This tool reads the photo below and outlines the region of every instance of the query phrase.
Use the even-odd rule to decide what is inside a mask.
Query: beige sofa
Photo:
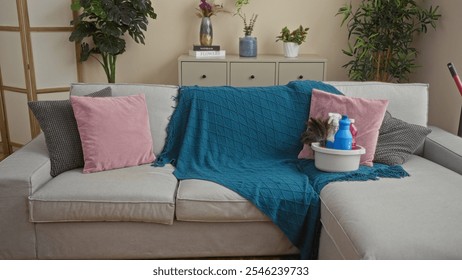
[[[41,135],[0,163],[0,259],[138,259],[294,255],[299,253],[282,231],[254,206],[235,192],[211,182],[196,180],[178,181],[172,174],[174,167],[170,165],[160,168],[145,165],[83,175],[80,169],[70,170],[52,178],[50,174],[50,162],[44,139]],[[321,217],[322,227],[319,251],[319,258],[373,259],[462,258],[462,239],[459,234],[462,205],[456,201],[462,194],[462,139],[436,128],[435,127],[422,148],[404,167],[412,176],[400,180],[384,179],[377,181],[328,184],[321,193]],[[347,95],[375,98],[386,98],[390,100],[389,111],[396,117],[412,123],[427,125],[428,86],[421,84],[405,84],[401,85],[372,83],[330,82]],[[117,84],[111,86],[114,96],[144,93],[147,101],[155,153],[159,154],[163,147],[169,118],[173,111],[178,88],[174,86]],[[104,84],[73,84],[71,94],[83,95],[108,86]]]

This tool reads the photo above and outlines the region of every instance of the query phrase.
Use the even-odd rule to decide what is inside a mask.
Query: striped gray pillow
[[[429,128],[415,124],[411,124],[391,116],[388,110],[385,114],[380,130],[374,158],[374,162],[387,164],[390,165],[397,165],[405,163],[416,151],[431,131]]]
[[[50,175],[54,177],[65,171],[85,166],[84,162],[80,136],[73,110],[71,105],[70,100],[58,100],[56,101],[34,101],[28,102],[29,107],[37,119],[44,134],[46,144],[49,154],[51,165]],[[90,97],[108,97],[113,95],[110,86],[99,91],[86,95]]]

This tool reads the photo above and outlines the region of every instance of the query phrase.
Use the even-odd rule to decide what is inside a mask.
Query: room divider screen
[[[68,98],[70,83],[81,81],[81,70],[77,58],[78,47],[67,39],[74,28],[69,24],[75,15],[70,8],[72,0],[3,0],[0,12],[0,113],[1,147],[4,154],[8,154],[25,144],[40,133],[40,128],[33,115],[28,109],[27,102],[35,100],[52,100]]]

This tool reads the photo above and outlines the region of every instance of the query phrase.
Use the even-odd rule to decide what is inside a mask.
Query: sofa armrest
[[[452,134],[437,127],[431,126],[432,131],[427,137],[424,144],[424,149],[423,156],[428,159],[462,175],[462,138]]]
[[[28,202],[28,196],[33,192],[51,179],[50,172],[50,162],[43,135],[40,135],[29,143],[2,161],[0,163],[0,259],[36,259],[36,245],[35,228],[33,223],[29,222]]]

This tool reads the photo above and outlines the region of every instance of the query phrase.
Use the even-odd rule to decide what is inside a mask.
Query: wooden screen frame
[[[29,16],[28,0],[16,0],[16,6],[18,21],[18,26],[0,26],[0,31],[15,32],[19,33],[20,38],[24,77],[25,84],[24,88],[5,85],[4,86],[0,70],[0,130],[2,150],[5,155],[11,154],[15,148],[20,148],[22,144],[12,142],[9,136],[8,120],[6,112],[5,91],[15,94],[25,94],[28,101],[37,101],[40,94],[45,94],[70,91],[70,87],[37,88],[36,72],[34,62],[31,34],[38,32],[73,32],[74,26],[64,27],[31,27]],[[30,126],[31,137],[34,138],[40,133],[40,127],[32,112],[28,109]],[[77,81],[82,82],[82,67],[79,61],[80,48],[79,44],[75,44]],[[73,19],[77,18],[78,12],[72,12]],[[74,1],[68,0],[70,5]]]
[[[4,105],[4,99],[3,84],[2,80],[1,67],[0,68],[0,134],[1,138],[2,152],[0,156],[1,161],[3,157],[8,155],[12,152],[9,144],[9,140],[7,122],[6,115],[5,113],[3,103]]]
[[[33,55],[31,33],[36,32],[71,32],[74,30],[74,26],[66,27],[31,27],[29,17],[28,0],[16,0],[24,2],[23,3],[24,18],[25,20],[24,24],[25,28],[25,38],[27,45],[27,53],[29,64],[30,81],[31,89],[28,95],[28,101],[34,101],[38,100],[38,95],[43,94],[70,91],[70,87],[64,87],[42,88],[38,89],[37,86],[36,74]],[[31,133],[33,139],[40,133],[40,127],[33,114],[29,110],[29,115],[31,127]],[[82,80],[81,68],[80,63],[79,64],[76,56],[77,74],[77,82]],[[77,13],[73,12],[73,19],[76,19],[76,14]],[[72,4],[73,0],[69,0],[70,4]],[[76,44],[76,55],[78,50]]]
[[[12,142],[9,136],[8,118],[6,113],[5,102],[5,90],[10,92],[15,93],[27,94],[30,90],[30,83],[28,67],[27,48],[25,36],[24,22],[23,13],[24,12],[22,0],[16,0],[16,5],[18,21],[18,26],[0,26],[0,31],[13,32],[18,32],[20,37],[22,57],[23,63],[23,69],[25,80],[25,88],[21,88],[3,85],[3,79],[0,74],[1,83],[0,84],[1,106],[1,110],[2,123],[3,123],[0,127],[3,131],[2,132],[2,140],[3,154],[7,156],[12,153],[14,147],[18,148],[22,146],[21,144]]]

